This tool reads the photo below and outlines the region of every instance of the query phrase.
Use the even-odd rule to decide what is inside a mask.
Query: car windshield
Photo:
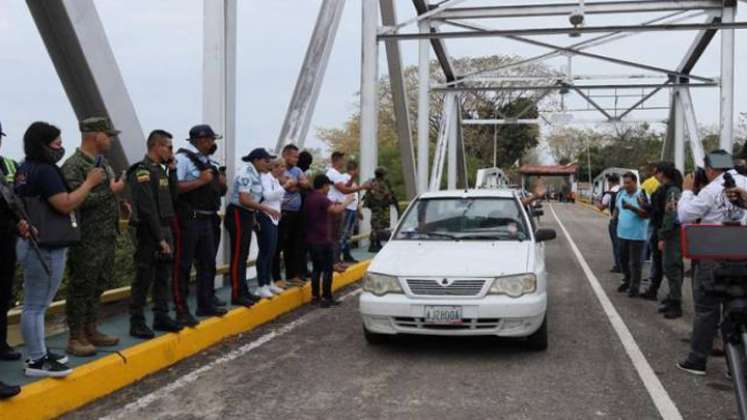
[[[395,240],[516,240],[521,241],[529,238],[527,228],[518,202],[513,198],[484,198],[433,198],[419,199],[410,207],[394,237]]]

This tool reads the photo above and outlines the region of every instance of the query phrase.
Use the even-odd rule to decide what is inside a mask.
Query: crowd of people
[[[612,245],[614,265],[610,271],[624,276],[617,290],[632,298],[639,298],[659,302],[657,310],[668,320],[682,317],[682,287],[685,274],[682,246],[682,224],[745,224],[747,214],[742,203],[747,203],[747,177],[743,176],[747,171],[744,160],[735,160],[727,151],[717,150],[706,155],[704,167],[685,177],[672,162],[661,161],[649,167],[650,176],[640,183],[634,172],[607,175],[608,189],[597,203],[598,208],[609,210],[609,233]],[[708,357],[713,354],[722,355],[722,351],[714,349],[724,299],[711,293],[714,287],[714,270],[717,264],[713,261],[698,260],[692,262],[692,285],[694,312],[690,353],[676,366],[695,375],[705,375]],[[648,287],[642,291],[642,273],[643,261],[651,260]],[[667,282],[668,292],[663,297],[658,293],[664,278]],[[725,186],[725,176],[735,180],[735,186]]]
[[[129,218],[128,233],[134,247],[135,270],[130,296],[130,336],[145,339],[154,338],[154,331],[175,332],[198,325],[198,317],[223,316],[228,304],[215,295],[216,260],[223,225],[228,233],[231,305],[247,307],[283,292],[286,288],[306,285],[310,277],[313,302],[326,309],[338,305],[332,293],[333,271],[344,271],[356,261],[350,250],[364,204],[373,211],[370,251],[377,251],[389,225],[389,207],[397,202],[383,168],[376,169],[376,178],[358,185],[358,164],[336,150],[326,173],[311,172],[312,154],[288,143],[278,156],[260,147],[241,158],[244,163],[230,183],[223,168],[212,157],[221,138],[208,124],[191,127],[186,146],[174,152],[172,133],[158,129],[149,133],[145,158],[117,174],[104,156],[110,151],[113,137],[119,134],[107,117],[91,117],[80,122],[81,144],[61,165],[65,153],[59,128],[43,121],[30,124],[23,137],[24,158],[20,164],[11,159],[0,157],[3,198],[0,202],[0,267],[0,360],[17,361],[23,356],[7,342],[7,313],[12,303],[13,282],[17,262],[24,272],[21,329],[26,351],[25,375],[39,377],[63,377],[71,374],[67,355],[53,353],[45,344],[45,315],[59,288],[67,267],[69,276],[65,296],[69,339],[64,353],[80,357],[95,355],[100,347],[116,346],[120,339],[99,330],[101,294],[111,285],[120,219]],[[251,291],[247,279],[247,263],[253,232],[256,236],[259,252],[256,260],[257,288]],[[196,308],[190,308],[187,298],[194,264]],[[0,397],[7,398],[20,392],[20,388],[0,382]],[[152,299],[153,323],[146,324],[145,310],[149,294]],[[368,191],[362,201],[358,193]]]

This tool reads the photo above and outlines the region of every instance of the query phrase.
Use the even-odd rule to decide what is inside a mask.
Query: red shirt
[[[333,203],[323,194],[315,190],[309,193],[306,197],[303,206],[305,225],[305,240],[307,244],[316,245],[332,245],[333,243],[330,232],[330,217],[328,210]]]

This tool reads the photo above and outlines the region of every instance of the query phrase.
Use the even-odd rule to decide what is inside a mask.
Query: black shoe
[[[187,311],[179,312],[178,311],[176,319],[182,326],[193,328],[197,326],[199,322],[191,313]]]
[[[318,296],[312,296],[310,303],[312,305],[316,305],[320,304],[321,300]]]
[[[336,306],[338,306],[342,303],[338,300],[336,300],[333,298],[331,299],[323,299],[320,306],[323,308],[330,308]]]
[[[627,296],[631,298],[637,298],[641,296],[639,289],[636,287],[634,288],[630,288],[627,293]]]
[[[234,306],[243,306],[248,308],[254,305],[256,302],[253,298],[246,296],[241,296],[239,297],[231,300],[231,304]]]
[[[196,315],[202,317],[211,317],[216,316],[220,317],[225,315],[227,312],[227,310],[223,308],[213,306],[208,308],[200,308],[196,311]]]
[[[657,301],[658,297],[658,290],[651,287],[639,296],[645,300]]]
[[[657,308],[657,312],[662,314],[667,312],[671,304],[671,302],[667,299],[666,299],[659,303],[659,304]]]
[[[621,293],[628,291],[630,285],[628,284],[630,283],[623,283],[618,287],[617,291]]]
[[[21,354],[5,343],[4,345],[0,345],[0,360],[11,361],[15,361],[21,359]]]
[[[11,385],[6,384],[0,381],[0,399],[7,399],[19,394],[21,392],[21,388],[19,386]]]
[[[183,329],[182,325],[177,321],[167,316],[164,315],[155,317],[153,324],[153,329],[157,331],[168,332],[178,332]]]
[[[211,304],[214,306],[219,307],[223,307],[227,305],[226,301],[225,301],[221,299],[216,296],[213,296],[211,300]]]
[[[144,339],[151,339],[155,337],[154,332],[142,321],[141,321],[131,323],[130,330],[130,335],[137,338]]]
[[[682,310],[680,305],[676,304],[672,304],[664,314],[665,319],[676,319],[682,317]]]
[[[343,262],[352,263],[358,263],[359,261],[354,258],[351,254],[348,253],[343,255]]]
[[[67,355],[54,353],[48,350],[47,353],[47,358],[54,360],[59,363],[65,364],[68,363],[69,359]]]
[[[26,362],[25,375],[31,377],[64,377],[72,373],[72,369],[68,366],[66,364],[60,363],[45,356],[41,359],[35,362],[29,361]]]
[[[620,268],[615,266],[616,267],[614,267],[610,269],[610,273],[620,273],[623,271]]]
[[[705,376],[706,372],[706,366],[705,362],[695,363],[687,359],[681,362],[677,363],[677,367],[682,370],[695,375],[701,376]]]

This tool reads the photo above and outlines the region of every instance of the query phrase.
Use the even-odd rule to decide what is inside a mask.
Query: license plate
[[[425,306],[425,315],[424,319],[426,324],[462,324],[462,306]]]

